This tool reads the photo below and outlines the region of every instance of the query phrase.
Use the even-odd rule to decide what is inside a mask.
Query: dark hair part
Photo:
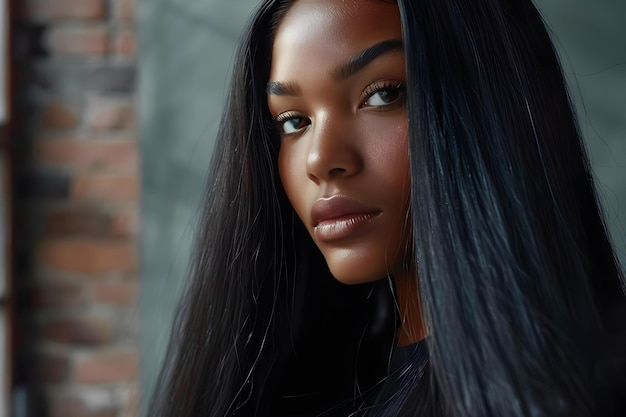
[[[277,172],[278,139],[266,104],[265,85],[269,76],[273,33],[291,1],[267,0],[260,5],[245,31],[236,56],[231,88],[210,171],[201,230],[197,238],[192,275],[176,321],[161,378],[148,413],[152,416],[295,415],[296,403],[302,415],[316,415],[348,398],[352,410],[362,409],[373,415],[528,416],[593,416],[614,413],[619,375],[609,373],[617,360],[623,366],[624,353],[606,354],[612,337],[623,337],[624,331],[614,315],[624,307],[623,278],[615,260],[598,207],[586,157],[554,50],[538,13],[530,1],[514,0],[399,0],[407,64],[408,104],[411,163],[413,232],[422,303],[429,328],[430,367],[404,380],[393,396],[378,395],[378,405],[359,392],[376,391],[385,375],[397,323],[389,282],[349,287],[336,283],[284,196]],[[310,394],[290,404],[290,395]]]
[[[433,369],[455,416],[600,415],[601,395],[596,374],[602,339],[618,306],[624,307],[621,276],[597,204],[593,183],[557,57],[539,14],[530,1],[482,0],[474,3],[455,0],[400,1],[407,60],[411,146],[413,226],[422,298],[432,333],[431,354]]]

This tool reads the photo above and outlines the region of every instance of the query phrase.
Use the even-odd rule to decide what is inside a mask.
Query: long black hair
[[[525,416],[591,416],[616,414],[625,353],[611,350],[617,340],[623,340],[624,282],[602,220],[587,159],[556,55],[537,9],[527,0],[399,0],[407,69],[407,95],[411,168],[411,196],[415,263],[423,312],[429,328],[427,369],[412,370],[389,391],[388,365],[398,324],[391,280],[349,287],[335,282],[284,195],[277,172],[278,137],[267,107],[265,87],[268,80],[274,31],[293,0],[266,0],[258,7],[243,35],[235,60],[232,82],[210,170],[201,229],[196,242],[192,274],[176,320],[160,381],[148,412],[150,416],[317,415],[325,412],[343,416],[353,411],[372,415]]]

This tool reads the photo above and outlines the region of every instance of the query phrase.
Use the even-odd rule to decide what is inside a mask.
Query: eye
[[[383,89],[378,91],[373,94],[365,101],[365,105],[370,106],[385,106],[393,103],[397,101],[400,97],[401,93],[399,90],[391,89]]]
[[[276,118],[276,125],[278,130],[281,135],[288,135],[296,133],[307,127],[310,123],[310,120],[307,118],[296,114],[290,113],[283,113]]]
[[[381,109],[385,109],[390,106],[395,108],[394,104],[399,104],[404,101],[405,89],[402,83],[378,82],[369,86],[364,93],[365,98],[362,102],[361,107],[371,107]]]

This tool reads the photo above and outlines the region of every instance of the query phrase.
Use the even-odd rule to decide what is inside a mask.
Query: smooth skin
[[[351,284],[369,282],[393,275],[398,289],[398,300],[405,325],[399,333],[400,345],[420,340],[425,334],[420,312],[415,275],[406,265],[410,255],[410,186],[405,88],[405,67],[399,11],[396,4],[373,0],[298,0],[288,11],[278,27],[272,53],[272,64],[268,86],[268,105],[281,136],[279,163],[280,178],[290,202],[324,256],[332,274],[341,282]]]

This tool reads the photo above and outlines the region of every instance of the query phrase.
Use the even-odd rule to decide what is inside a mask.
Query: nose
[[[310,179],[317,183],[328,181],[341,177],[350,177],[360,172],[363,168],[363,162],[362,151],[359,147],[358,139],[359,135],[358,130],[351,123],[349,117],[343,117],[337,115],[320,118],[314,129],[307,157],[307,173]]]

